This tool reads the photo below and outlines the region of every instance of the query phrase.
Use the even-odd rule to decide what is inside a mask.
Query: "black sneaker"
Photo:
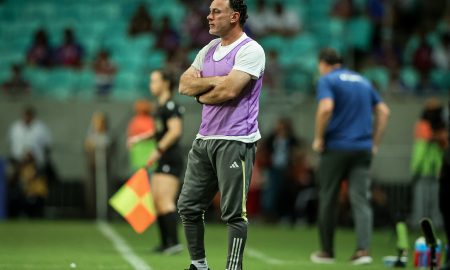
[[[184,269],[187,270],[197,270],[197,266],[196,268],[195,265],[191,264],[189,268],[190,269]],[[208,270],[210,270],[209,267]]]
[[[159,246],[157,246],[154,248],[152,250],[153,253],[163,253],[163,252],[165,248],[161,245]]]

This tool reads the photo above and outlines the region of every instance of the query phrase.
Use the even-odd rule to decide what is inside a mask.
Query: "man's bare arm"
[[[378,149],[378,146],[380,143],[388,122],[390,111],[386,104],[383,102],[381,102],[376,105],[374,110],[375,116],[374,122],[373,143],[373,153],[376,154]]]
[[[198,97],[200,102],[206,104],[218,104],[236,98],[242,92],[245,87],[251,80],[251,75],[245,72],[237,70],[232,70],[227,76],[221,77],[217,79],[218,84],[209,91],[202,94]]]
[[[334,107],[334,103],[333,99],[329,98],[325,98],[320,100],[318,106],[316,114],[315,129],[315,135],[313,143],[313,149],[318,152],[322,152],[324,149],[324,142],[325,132],[329,122],[332,116]]]
[[[179,89],[179,93],[183,95],[193,96],[197,96],[206,92],[207,92],[213,88],[221,81],[220,77],[214,76],[216,77],[209,77],[201,78],[200,71],[191,66],[182,74],[180,78]]]

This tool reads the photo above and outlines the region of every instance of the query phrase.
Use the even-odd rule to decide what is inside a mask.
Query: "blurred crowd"
[[[428,1],[334,0],[325,10],[326,21],[319,17],[312,18],[320,7],[326,5],[307,0],[300,1],[297,5],[276,1],[256,0],[249,11],[249,19],[245,29],[248,35],[266,44],[267,63],[265,81],[265,87],[269,94],[284,94],[299,91],[310,94],[314,92],[314,77],[318,76],[314,68],[306,68],[311,51],[302,52],[302,43],[312,36],[313,49],[326,45],[335,46],[349,60],[346,64],[367,76],[382,93],[403,94],[438,94],[447,92],[450,87],[450,8],[445,0]],[[114,87],[117,74],[128,68],[113,60],[118,55],[110,55],[116,49],[106,46],[97,46],[96,52],[87,54],[85,46],[73,28],[67,27],[63,32],[61,44],[53,44],[47,30],[43,28],[36,30],[33,39],[26,52],[25,63],[17,63],[11,66],[11,76],[1,83],[4,93],[10,96],[30,95],[33,91],[34,82],[26,77],[21,71],[27,67],[32,66],[44,69],[64,68],[76,71],[88,69],[95,74],[96,95],[104,97],[109,95]],[[164,53],[164,59],[160,66],[179,75],[191,62],[193,53],[214,38],[208,32],[206,17],[210,7],[202,1],[180,1],[185,13],[180,25],[176,25],[172,17],[166,15],[156,18],[151,14],[152,7],[144,3],[136,7],[129,19],[127,28],[123,38],[126,42],[147,37],[156,39],[153,44],[146,49],[151,55],[154,50]],[[294,43],[294,53],[285,47],[272,46],[270,41],[280,37],[281,43]],[[296,57],[296,42],[298,42],[299,59],[288,59]],[[301,11],[308,5],[312,6],[306,12]],[[324,40],[320,35],[327,35]]]
[[[327,14],[330,19],[329,25],[347,27],[355,18],[371,26],[366,42],[340,47],[351,65],[368,77],[382,93],[405,95],[409,94],[422,95],[446,93],[450,88],[450,8],[444,0],[425,1],[335,0]],[[292,124],[288,118],[280,118],[258,147],[255,168],[249,195],[248,214],[268,222],[286,222],[295,225],[298,221],[314,224],[316,219],[317,198],[315,180],[315,157],[310,151],[310,144],[295,134]],[[10,216],[18,216],[25,213],[31,216],[43,216],[43,210],[51,182],[56,178],[51,160],[51,133],[45,124],[36,118],[36,113],[32,107],[26,109],[21,119],[14,123],[9,132],[11,150],[10,161],[12,168],[9,179]],[[114,57],[107,46],[99,48],[92,58],[87,56],[85,46],[78,39],[74,29],[68,27],[63,32],[63,41],[57,45],[50,43],[51,38],[45,28],[36,30],[33,40],[25,54],[26,62],[11,65],[11,75],[1,85],[5,95],[13,97],[28,96],[32,94],[34,81],[28,79],[24,70],[31,67],[43,70],[66,69],[75,72],[88,69],[95,75],[95,95],[106,98],[114,90],[116,77],[125,68],[114,61]],[[206,18],[210,8],[202,1],[187,1],[181,1],[186,12],[180,27],[176,27],[170,17],[166,16],[157,19],[152,16],[147,5],[139,5],[130,17],[126,33],[128,40],[156,36],[154,47],[146,49],[163,51],[166,56],[162,64],[165,70],[178,75],[189,66],[192,60],[191,52],[195,52],[215,37],[209,35]],[[414,131],[415,141],[412,159],[412,170],[415,188],[413,207],[413,216],[423,216],[429,201],[436,204],[433,200],[437,187],[436,177],[445,145],[445,124],[441,118],[443,109],[442,104],[434,99],[426,102],[423,113]],[[246,32],[260,41],[277,36],[287,41],[307,36],[310,28],[300,14],[277,0],[272,5],[263,0],[258,0],[250,12]],[[101,144],[112,152],[114,144],[108,132],[109,128],[106,114],[98,112],[93,115],[84,146],[89,174],[85,190],[87,213],[94,217],[95,146]],[[293,69],[282,61],[281,52],[274,49],[268,49],[264,84],[269,94],[281,94],[290,92],[289,74],[307,71]],[[373,203],[389,223],[393,219],[386,214],[388,205],[386,194],[380,186],[373,186]],[[340,206],[342,223],[347,223],[348,203],[344,183]],[[143,115],[146,120],[151,112],[151,105],[136,109],[138,115]],[[314,90],[312,83],[306,92],[311,95]],[[318,76],[314,73],[306,74],[310,77]],[[307,5],[314,0],[303,0]]]
[[[317,154],[313,153],[309,142],[296,134],[294,126],[289,117],[279,117],[272,128],[259,143],[248,198],[247,209],[249,217],[256,221],[294,226],[298,224],[316,225],[318,199],[316,178]],[[49,197],[58,182],[58,170],[52,161],[52,129],[38,118],[35,108],[29,106],[24,109],[21,118],[14,122],[8,131],[9,145],[10,149],[7,174],[8,216],[14,218],[26,216],[34,218],[45,217],[45,208],[48,204]],[[443,104],[437,98],[430,98],[425,101],[423,110],[415,126],[411,128],[414,139],[411,160],[411,206],[402,209],[411,215],[405,219],[413,221],[425,216],[431,217],[438,229],[442,224],[437,205],[438,177],[448,136]],[[108,123],[108,114],[97,110],[92,115],[85,137],[83,149],[86,161],[86,178],[82,182],[82,194],[78,194],[77,198],[82,200],[83,216],[91,218],[96,217],[96,179],[98,175],[98,149],[103,151],[106,176],[108,183],[108,195],[112,195],[117,186],[116,180],[117,176],[113,175],[112,165],[119,144]],[[126,137],[128,142],[140,134],[154,133],[153,104],[146,100],[137,100],[134,105],[135,114],[129,119]],[[398,218],[391,208],[394,203],[384,187],[374,182],[372,189],[372,204],[374,211],[376,227],[389,226]],[[156,146],[152,140],[137,147],[128,147],[130,171],[134,171],[145,163],[149,152]],[[348,184],[345,180],[341,187],[338,206],[340,224],[351,226],[353,221],[348,195]],[[208,217],[213,220],[218,220],[220,216],[220,201],[216,198]],[[417,226],[417,222],[410,223]]]

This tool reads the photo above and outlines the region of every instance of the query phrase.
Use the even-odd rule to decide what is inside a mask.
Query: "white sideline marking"
[[[283,260],[271,257],[268,255],[255,249],[248,247],[246,247],[245,251],[248,256],[262,261],[268,264],[275,265],[310,265],[310,263],[302,261],[293,261]]]
[[[246,250],[247,255],[256,259],[262,260],[263,261],[269,264],[276,265],[282,265],[289,264],[289,262],[271,257],[266,254],[263,253],[254,249],[250,248],[247,247]]]
[[[46,269],[56,269],[54,270],[68,269],[70,268],[69,264],[63,266],[60,264],[6,264],[0,263],[0,269],[8,268],[11,269],[15,269],[18,267],[28,269],[35,269],[39,270]],[[108,269],[106,270],[115,269],[121,270],[125,269],[121,266],[101,265],[94,265],[96,270],[97,269]],[[85,265],[80,265],[80,267],[85,267]]]
[[[100,232],[113,243],[115,248],[128,263],[136,270],[152,270],[152,268],[148,265],[142,259],[137,256],[120,235],[119,235],[105,222],[98,222],[97,224]]]

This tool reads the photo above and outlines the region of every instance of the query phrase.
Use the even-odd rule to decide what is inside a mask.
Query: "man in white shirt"
[[[228,250],[226,270],[241,270],[248,226],[246,206],[247,197],[256,150],[256,142],[261,136],[258,128],[259,98],[262,86],[265,61],[265,55],[262,47],[243,32],[243,27],[247,17],[247,6],[243,0],[215,0],[211,2],[208,20],[210,33],[221,38],[212,41],[200,51],[191,67],[184,72],[180,79],[179,93],[197,98],[198,103],[203,104],[201,126],[190,152],[183,186],[178,203],[179,212],[183,222],[191,260],[190,270],[208,270],[204,242],[204,225],[203,216],[218,190],[221,194],[221,217],[228,227]]]
[[[35,160],[37,165],[41,168],[45,165],[46,159],[46,152],[50,146],[52,140],[50,132],[44,123],[36,118],[36,114],[34,108],[28,106],[24,111],[23,118],[13,123],[9,131],[9,140],[11,148],[11,158],[17,162],[22,161],[27,154],[31,153]]]

